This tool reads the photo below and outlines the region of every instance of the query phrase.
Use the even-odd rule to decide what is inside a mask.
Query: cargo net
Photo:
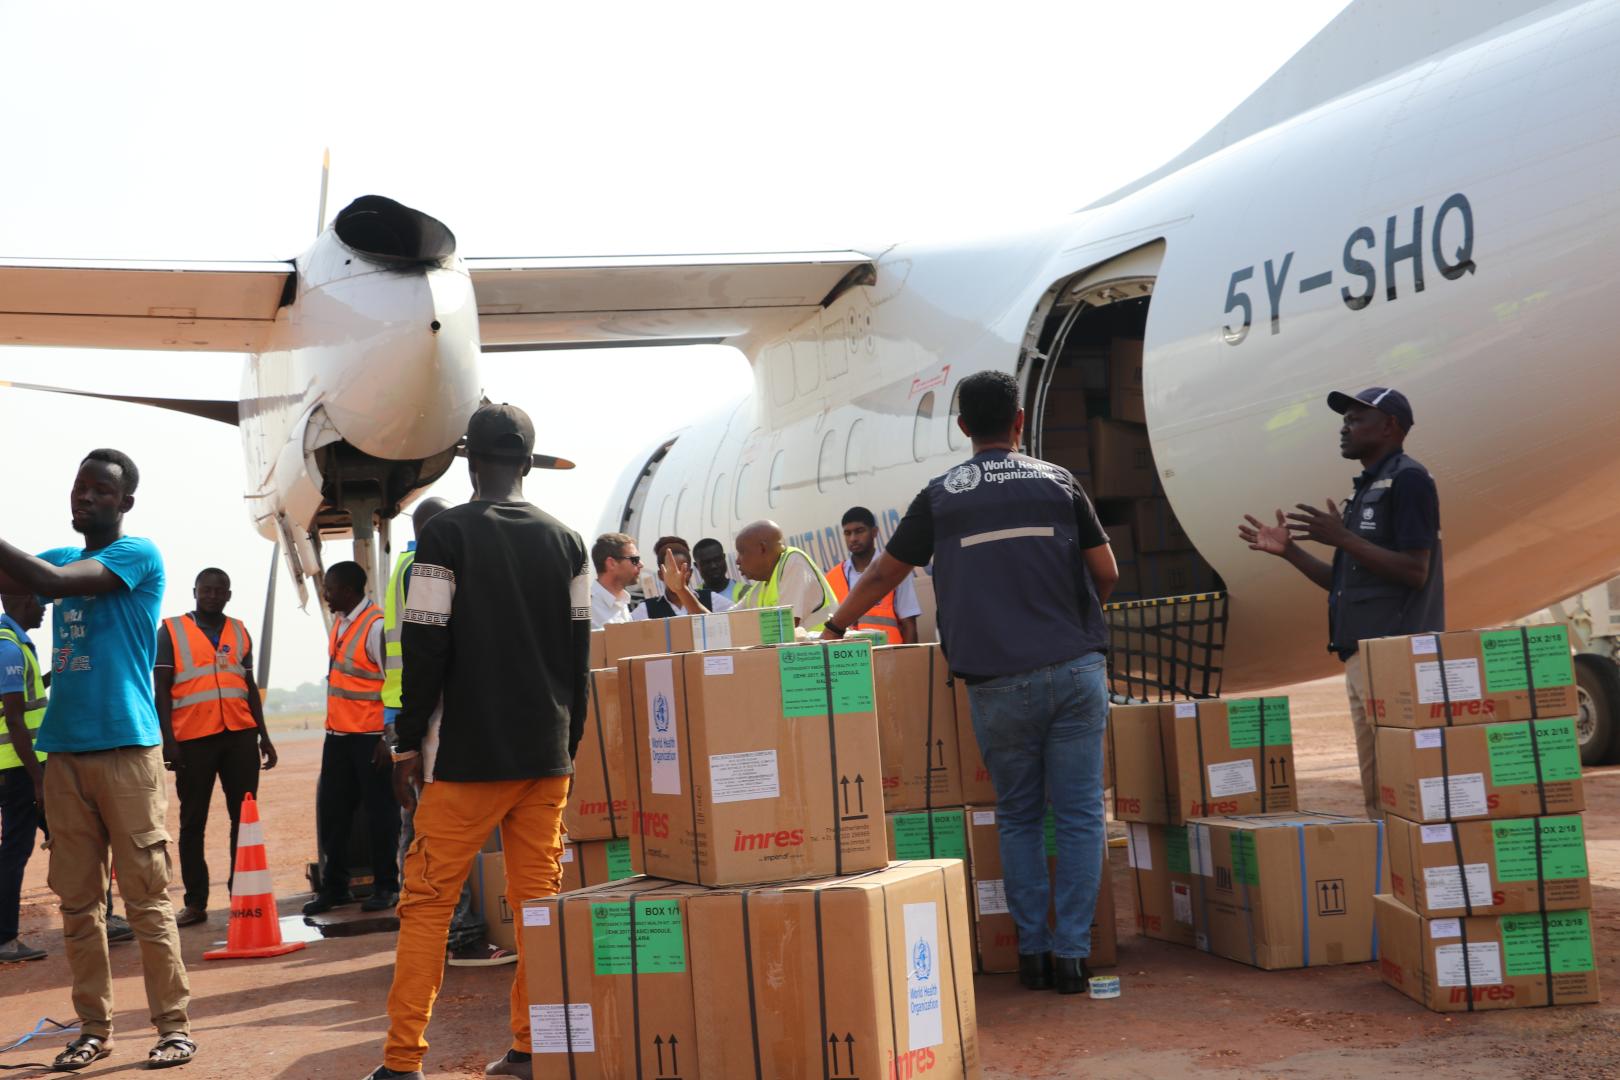
[[[1169,598],[1119,602],[1105,605],[1104,613],[1110,629],[1109,677],[1111,694],[1116,703],[1149,702],[1219,697],[1221,691],[1223,654],[1227,623],[1227,597],[1224,591]]]

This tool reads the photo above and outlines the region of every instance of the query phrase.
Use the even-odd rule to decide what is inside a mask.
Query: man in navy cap
[[[1432,477],[1422,465],[1404,453],[1403,443],[1414,422],[1411,404],[1399,390],[1374,386],[1354,395],[1335,391],[1327,397],[1328,406],[1344,417],[1340,432],[1340,455],[1363,464],[1351,498],[1341,512],[1330,499],[1325,510],[1300,503],[1291,514],[1276,510],[1276,525],[1265,525],[1249,514],[1237,532],[1251,549],[1282,557],[1329,594],[1330,648],[1345,662],[1347,690],[1368,817],[1379,817],[1379,788],[1376,769],[1374,719],[1369,713],[1359,642],[1373,638],[1444,630],[1444,589],[1438,494]],[[1311,540],[1334,549],[1331,565],[1299,547],[1298,540]]]

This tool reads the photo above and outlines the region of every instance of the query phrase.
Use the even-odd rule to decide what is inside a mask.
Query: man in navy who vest
[[[1412,407],[1400,390],[1373,386],[1353,396],[1335,391],[1326,398],[1329,407],[1344,417],[1340,430],[1340,452],[1343,458],[1360,461],[1363,467],[1343,512],[1329,499],[1325,510],[1300,503],[1290,515],[1276,510],[1276,525],[1265,525],[1249,514],[1237,532],[1251,549],[1284,558],[1312,582],[1328,591],[1329,648],[1345,662],[1346,684],[1367,816],[1376,820],[1380,814],[1374,717],[1369,713],[1360,643],[1365,639],[1443,631],[1445,625],[1443,567],[1438,494],[1433,478],[1421,464],[1404,453],[1404,441],[1414,423]],[[1301,547],[1299,540],[1309,540],[1334,549],[1329,564]]]
[[[1080,993],[1089,977],[1090,929],[1099,888],[1104,840],[1102,762],[1108,699],[1104,654],[1109,634],[1100,608],[1119,578],[1115,559],[1091,502],[1069,470],[1018,453],[1024,422],[1018,383],[1008,372],[990,371],[971,375],[959,383],[959,427],[972,441],[973,457],[931,481],[915,498],[883,551],[824,625],[823,637],[837,638],[914,570],[932,559],[942,648],[954,675],[967,684],[973,727],[996,793],[996,818],[1008,908],[1018,930],[1020,982],[1028,988]],[[1055,819],[1057,852],[1056,881],[1048,880],[1043,823],[1049,802]],[[1049,896],[1055,902],[1056,926],[1048,929]]]

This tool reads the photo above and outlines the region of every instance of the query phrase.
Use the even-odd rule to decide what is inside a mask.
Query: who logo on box
[[[932,953],[929,943],[925,940],[920,939],[915,942],[912,951],[912,967],[913,977],[919,981],[927,980],[932,972]]]
[[[660,733],[667,733],[670,726],[670,717],[669,700],[664,694],[660,693],[655,696],[653,711],[653,722],[656,730]]]

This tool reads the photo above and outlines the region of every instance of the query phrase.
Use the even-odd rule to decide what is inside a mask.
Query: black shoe
[[[1059,994],[1078,994],[1086,991],[1091,972],[1086,958],[1057,957],[1055,961],[1055,988]]]
[[[424,1080],[424,1073],[420,1070],[409,1072],[401,1072],[389,1069],[385,1066],[380,1066],[362,1080]]]
[[[1025,989],[1038,990],[1050,989],[1053,984],[1053,957],[1050,952],[1038,954],[1019,954],[1019,982]]]
[[[305,916],[312,916],[322,914],[339,907],[354,903],[355,899],[351,894],[345,892],[337,895],[318,894],[303,905],[302,911]]]
[[[397,905],[399,898],[399,891],[373,891],[360,905],[361,911],[375,913],[393,909]]]

